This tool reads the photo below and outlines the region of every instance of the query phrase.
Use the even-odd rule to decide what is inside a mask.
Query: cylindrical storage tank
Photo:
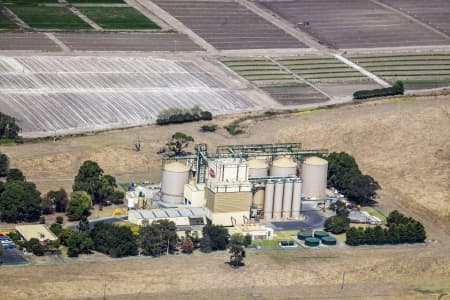
[[[300,215],[301,201],[301,197],[302,181],[299,179],[297,179],[293,184],[293,190],[292,209],[292,215],[291,213],[292,218],[297,219],[298,219]]]
[[[258,210],[262,210],[264,209],[265,195],[265,189],[263,185],[259,185],[255,187],[256,189],[253,200]]]
[[[336,238],[329,236],[325,236],[327,237],[323,237],[321,240],[324,245],[336,245],[337,241],[336,243]]]
[[[273,209],[274,193],[274,189],[275,185],[274,182],[267,182],[265,188],[265,192],[264,211],[264,216],[265,220],[270,220],[272,219]]]
[[[316,238],[312,237],[309,237],[305,239],[305,245],[312,247],[316,247],[319,246],[320,242],[320,240]]]
[[[266,161],[261,159],[257,159],[253,158],[255,159],[250,159],[248,162],[248,177],[250,178],[263,177],[267,177],[268,175],[269,167]]]
[[[312,234],[309,232],[298,232],[297,237],[300,240],[306,240],[304,239],[308,238],[312,237]]]
[[[305,195],[306,199],[322,199],[326,198],[326,186],[327,182],[328,162],[322,158],[316,157],[308,157],[302,165],[302,176],[303,183],[302,190],[302,194]]]
[[[275,159],[272,164],[272,166],[270,170],[270,176],[274,176],[285,177],[292,175],[297,175],[297,163],[293,160],[289,158],[285,157],[282,157]]]
[[[134,209],[135,209],[135,200],[131,198],[129,198],[128,201],[127,206],[129,210]]]
[[[314,237],[320,239],[324,238],[325,237],[329,236],[328,232],[322,231],[315,231],[314,233]]]
[[[162,172],[161,187],[162,201],[168,204],[173,205],[178,205],[183,203],[184,185],[188,183],[189,175],[189,170],[188,166],[179,162],[172,162],[164,165]]]
[[[281,218],[283,202],[283,198],[284,184],[282,181],[277,181],[275,184],[274,202],[273,213],[273,219],[278,220],[282,219]]]
[[[290,218],[291,214],[292,204],[293,191],[293,187],[294,183],[291,181],[287,181],[284,185],[283,205],[283,212],[282,217],[285,219]]]

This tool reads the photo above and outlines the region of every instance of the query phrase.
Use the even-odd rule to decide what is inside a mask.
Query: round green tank
[[[324,238],[325,237],[329,236],[328,232],[322,231],[315,231],[314,233],[314,237],[320,239]]]
[[[298,232],[297,237],[300,240],[304,240],[309,237],[313,237],[312,236],[311,232]]]
[[[305,239],[305,245],[312,247],[316,247],[319,246],[320,242],[320,239],[312,237],[309,237]]]
[[[325,245],[336,245],[337,241],[336,243],[336,238],[329,236],[325,237],[322,238],[322,243]]]

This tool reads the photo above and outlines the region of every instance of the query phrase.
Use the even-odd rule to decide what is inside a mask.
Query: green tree
[[[417,242],[416,241],[416,236],[415,223],[417,222],[410,222],[406,225],[407,237],[406,242],[411,243]]]
[[[9,168],[9,159],[7,155],[2,153],[0,153],[0,177],[4,177],[7,175]]]
[[[58,212],[65,212],[68,201],[68,196],[66,191],[62,188],[56,191],[50,190],[52,191],[47,192],[43,198],[43,208],[44,212],[47,209],[49,213]]]
[[[203,227],[203,236],[208,235],[211,241],[211,247],[212,251],[221,250],[225,250],[227,246],[229,239],[229,235],[228,231],[224,226],[220,225],[215,225],[209,224]]]
[[[362,174],[354,158],[348,154],[344,152],[336,153],[338,152],[331,152],[326,158],[328,162],[328,185],[337,188],[342,194],[348,194],[350,184],[352,180],[356,175]]]
[[[0,196],[0,220],[10,223],[14,223],[23,221],[28,222],[38,221],[41,214],[40,200],[40,192],[36,190],[35,184],[30,182],[17,181],[7,182],[5,189]]]
[[[83,191],[76,191],[71,193],[69,202],[66,210],[66,214],[70,222],[71,221],[80,220],[84,216],[88,216],[90,208],[91,208],[92,204],[91,198],[89,194]]]
[[[56,223],[59,224],[63,224],[64,220],[64,217],[62,216],[57,216],[56,219]]]
[[[167,253],[167,252],[172,253],[176,250],[177,238],[176,230],[176,226],[174,222],[165,219],[152,222],[152,224],[145,226],[141,227],[139,231],[138,244],[144,254],[148,255],[157,256]]]
[[[387,239],[390,243],[395,244],[399,243],[400,241],[400,236],[399,229],[397,225],[398,224],[391,224],[389,227],[388,231],[388,235]]]
[[[101,252],[105,253],[113,257],[120,257],[133,255],[137,255],[137,246],[136,239],[133,233],[129,227],[117,225],[109,223],[100,222],[96,223],[93,229],[89,231],[90,236],[94,243],[94,249]]]
[[[211,239],[209,235],[207,234],[203,234],[203,238],[200,241],[200,250],[205,253],[209,253],[212,252],[211,241]]]
[[[166,145],[169,149],[175,155],[179,155],[183,153],[185,148],[189,146],[189,143],[194,141],[193,137],[181,132],[176,132],[176,133],[172,135],[171,139]]]
[[[31,238],[25,245],[28,251],[31,251],[34,255],[39,256],[43,256],[45,251],[45,249],[44,247],[37,238]]]
[[[350,227],[346,232],[346,239],[345,243],[352,246],[355,246],[359,244],[357,238],[357,231],[355,227]]]
[[[376,192],[380,187],[378,183],[370,176],[366,175],[357,175],[352,179],[348,189],[349,189],[347,195],[349,199],[354,201],[360,204],[365,205],[373,201],[376,196]]]
[[[73,187],[73,191],[84,191],[88,193],[92,198],[93,203],[96,204],[100,202],[100,188],[102,184],[103,171],[97,163],[90,160],[86,160],[81,166],[79,170],[77,175],[76,175]]]
[[[252,243],[252,236],[249,234],[248,234],[244,236],[244,245],[246,248],[250,246]]]
[[[426,232],[424,227],[420,222],[416,221],[414,224],[415,230],[415,241],[418,242],[423,243],[426,239]]]
[[[378,245],[384,244],[386,241],[385,233],[382,227],[378,225],[376,226],[375,226],[373,230],[374,232],[374,243]]]
[[[376,241],[374,229],[371,227],[367,227],[365,230],[365,242],[363,243],[366,243],[370,245],[375,244],[375,239]]]
[[[76,256],[81,253],[90,253],[90,250],[92,250],[94,246],[94,243],[88,233],[84,232],[77,232],[73,231],[69,237],[67,241],[68,253],[68,255],[73,257]]]
[[[18,137],[21,130],[21,129],[16,123],[16,122],[15,118],[0,112],[0,139],[6,138],[9,139],[14,139]]]
[[[186,237],[182,240],[181,244],[181,248],[183,253],[190,254],[193,252],[194,246],[192,239],[190,237]]]
[[[6,176],[6,182],[19,181],[25,181],[25,177],[20,169],[14,168],[10,168]]]
[[[338,216],[334,216],[327,218],[324,224],[325,230],[331,232],[335,234],[339,234],[344,232],[347,231],[350,225],[350,219],[344,215],[336,215]]]
[[[86,216],[82,216],[79,222],[78,229],[80,232],[84,232],[89,230],[90,229],[90,225],[88,220]]]
[[[57,236],[59,236],[62,230],[63,229],[61,224],[60,224],[55,223],[50,225],[49,230],[55,234]]]
[[[242,234],[236,233],[232,235],[231,235],[228,247],[229,248],[230,258],[230,265],[234,267],[239,267],[243,265],[243,259],[245,258],[246,252],[245,254],[244,243],[244,237]]]
[[[400,239],[399,243],[404,243],[408,241],[408,236],[407,225],[405,224],[398,224],[398,228]]]

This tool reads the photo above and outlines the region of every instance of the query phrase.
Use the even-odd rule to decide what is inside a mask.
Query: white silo
[[[292,181],[286,181],[284,185],[283,205],[282,211],[282,215],[283,219],[285,219],[290,218],[291,214],[292,201],[293,191],[293,185],[294,185]]]
[[[275,159],[272,164],[272,166],[270,170],[270,176],[275,176],[286,177],[292,175],[296,175],[297,173],[297,163],[293,160],[289,158],[285,157],[282,157]]]
[[[184,185],[188,183],[189,177],[189,170],[188,166],[180,162],[171,162],[165,164],[162,171],[161,187],[162,201],[170,205],[176,205],[183,204]]]
[[[248,162],[248,176],[249,178],[262,177],[267,177],[268,173],[269,167],[266,161],[262,159],[258,159],[254,158],[255,159],[250,159]]]
[[[271,220],[272,218],[273,209],[274,193],[274,186],[275,186],[274,182],[267,182],[265,188],[265,193],[264,212],[264,219],[267,220]]]
[[[273,213],[273,219],[278,220],[282,219],[281,218],[283,202],[283,198],[284,184],[282,181],[277,181],[275,184],[274,202]]]
[[[257,184],[259,185],[255,185],[255,190],[253,196],[253,202],[256,206],[258,210],[262,210],[264,209],[265,195],[265,189],[263,184]]]
[[[300,215],[301,201],[301,197],[302,183],[301,179],[298,179],[294,181],[293,185],[293,190],[292,209],[292,215],[291,213],[292,218],[297,219]]]
[[[302,181],[303,179],[302,194],[308,199],[322,199],[326,198],[326,186],[327,182],[328,162],[322,158],[316,157],[308,157],[302,165]]]

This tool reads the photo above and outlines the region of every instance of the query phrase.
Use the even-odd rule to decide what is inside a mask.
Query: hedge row
[[[376,97],[380,97],[396,95],[402,94],[404,93],[404,89],[403,82],[399,81],[396,81],[394,85],[392,86],[393,87],[370,90],[366,90],[356,91],[353,95],[353,99],[364,99]]]
[[[358,228],[352,227],[346,231],[346,244],[354,246],[358,245],[369,244],[369,245],[374,244],[378,245],[387,244],[410,243],[423,243],[426,238],[426,234],[424,226],[418,221],[404,216],[396,211],[393,211],[388,218],[388,228],[383,228],[380,226],[363,228],[361,227]],[[391,216],[395,215],[395,217]]]
[[[156,123],[159,125],[165,125],[170,124],[190,122],[202,120],[212,120],[212,113],[208,111],[202,111],[197,105],[191,109],[182,109],[172,108],[162,111],[158,116]]]

